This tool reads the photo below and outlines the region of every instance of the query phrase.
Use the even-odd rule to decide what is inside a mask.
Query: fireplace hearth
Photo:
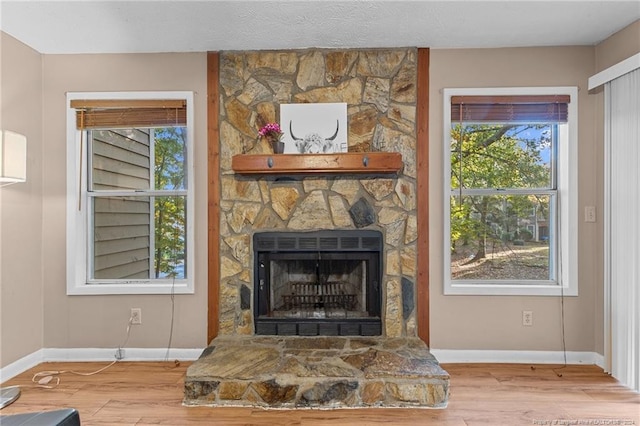
[[[370,230],[326,230],[311,232],[263,232],[254,234],[254,305],[255,333],[259,335],[344,336],[354,335],[367,336],[381,335],[381,280],[383,239],[381,232]]]

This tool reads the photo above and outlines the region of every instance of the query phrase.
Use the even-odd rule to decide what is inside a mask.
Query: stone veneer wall
[[[267,230],[374,229],[382,231],[385,241],[382,311],[383,333],[388,337],[417,336],[415,304],[417,269],[416,164],[415,157],[417,48],[399,49],[266,51],[224,52],[220,54],[220,158],[221,176],[220,307],[219,334],[253,334],[253,266],[251,240],[254,232]],[[346,102],[348,110],[348,151],[378,151],[401,152],[405,166],[399,175],[334,175],[302,177],[262,177],[236,175],[231,168],[231,156],[244,153],[272,153],[266,142],[257,140],[257,130],[268,122],[279,122],[279,104],[284,103]],[[357,215],[363,208],[368,215]]]

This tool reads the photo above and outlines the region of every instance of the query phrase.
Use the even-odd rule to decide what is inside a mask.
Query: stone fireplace
[[[398,407],[441,408],[447,405],[450,378],[417,335],[416,284],[417,280],[416,119],[417,56],[421,58],[421,76],[425,70],[423,52],[409,48],[399,49],[270,51],[221,53],[219,57],[219,97],[220,181],[211,183],[220,185],[220,242],[219,321],[218,334],[196,362],[189,366],[185,380],[184,404],[276,408]],[[402,168],[391,173],[347,173],[335,168],[329,173],[266,174],[256,171],[244,174],[232,165],[232,157],[243,154],[272,154],[270,146],[256,139],[258,128],[269,122],[278,122],[279,103],[347,102],[349,153],[399,153],[402,158]]]
[[[378,287],[367,295],[379,295],[380,306],[367,315],[380,325],[357,325],[358,333],[397,337],[417,335],[415,300],[417,275],[416,150],[416,100],[417,48],[336,50],[315,49],[294,51],[225,52],[220,54],[220,209],[221,213],[219,335],[250,335],[266,333],[265,329],[273,326],[263,316],[258,305],[262,299],[254,291],[254,281],[260,272],[256,265],[254,239],[257,234],[276,232],[358,231],[377,232],[382,236]],[[257,139],[257,130],[267,122],[279,122],[279,103],[346,102],[348,107],[348,149],[352,152],[396,152],[402,154],[403,168],[398,174],[348,174],[336,173],[320,175],[243,175],[235,173],[231,165],[232,156],[240,154],[270,154],[272,149],[265,142]],[[313,334],[320,323],[340,322],[335,318],[295,330],[296,334]],[[326,333],[350,334],[348,322]],[[304,303],[301,297],[288,298],[291,303]],[[339,298],[333,298],[318,303],[335,303]],[[362,305],[362,294],[352,295]],[[298,284],[302,293],[305,284]],[[292,322],[285,318],[280,324]]]
[[[381,305],[381,258],[383,245],[382,234],[376,231],[360,230],[325,230],[313,232],[267,232],[254,234],[254,311],[255,333],[261,335],[343,336],[348,335],[370,336],[381,335],[380,309]]]

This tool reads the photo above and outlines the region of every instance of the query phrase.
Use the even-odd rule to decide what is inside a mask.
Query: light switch
[[[584,213],[585,218],[585,222],[596,222],[596,207],[594,206],[585,206]]]

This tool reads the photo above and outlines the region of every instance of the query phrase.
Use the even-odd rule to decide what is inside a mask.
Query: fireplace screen
[[[322,231],[310,233],[262,233],[254,235],[254,251],[256,262],[255,306],[256,334],[315,335],[381,335],[380,306],[380,262],[382,251],[382,235],[376,231]]]

